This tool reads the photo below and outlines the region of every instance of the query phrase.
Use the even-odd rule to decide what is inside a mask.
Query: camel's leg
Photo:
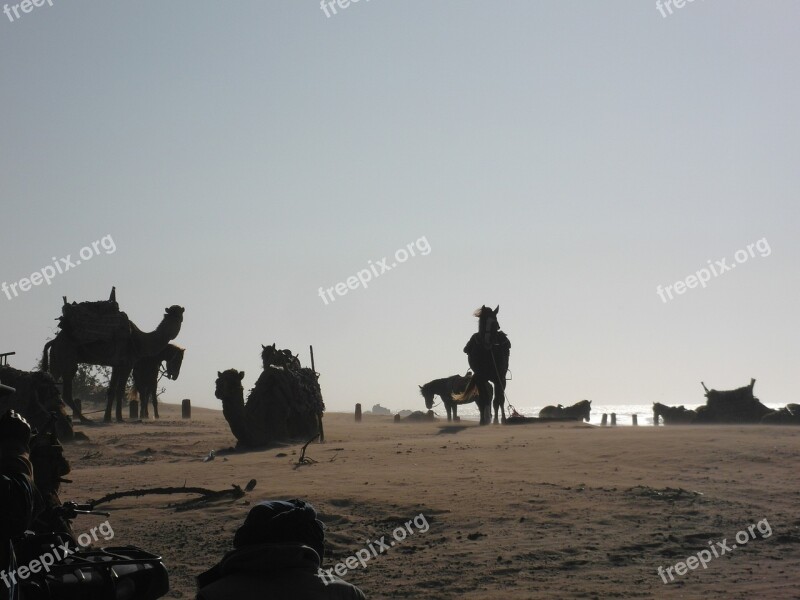
[[[63,384],[62,389],[62,396],[64,401],[71,410],[73,414],[73,418],[81,419],[82,418],[80,406],[72,397],[73,391],[73,380],[76,374],[77,365],[74,370],[70,369],[70,370],[62,374],[62,380]]]
[[[112,406],[114,399],[115,391],[117,384],[117,379],[119,376],[119,372],[117,367],[112,368],[112,373],[107,392],[107,404],[104,416],[104,422],[109,423],[112,421],[111,414]]]
[[[116,418],[117,422],[123,422],[122,403],[125,394],[125,390],[128,379],[132,370],[132,366],[128,366],[120,369],[122,372],[117,383],[116,404]]]
[[[138,399],[140,404],[139,410],[140,412],[140,417],[142,420],[149,419],[149,410],[148,406],[149,400],[149,390],[146,389],[142,391],[137,390]]]
[[[139,401],[139,417],[144,420],[149,418],[149,408],[150,392],[149,379],[145,382],[143,382],[137,378],[137,373],[134,371],[133,383],[134,389]]]

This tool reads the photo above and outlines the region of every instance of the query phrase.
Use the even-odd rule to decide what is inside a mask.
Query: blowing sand
[[[600,428],[576,424],[488,426],[466,423],[395,424],[390,417],[367,416],[357,424],[351,415],[326,414],[326,443],[309,445],[306,455],[318,462],[297,467],[301,444],[245,453],[220,453],[236,443],[221,412],[194,408],[192,421],[180,421],[180,407],[163,404],[161,421],[81,428],[92,440],[67,446],[74,483],[62,486],[62,500],[86,501],[116,491],[157,486],[197,486],[221,490],[256,478],[258,487],[242,499],[221,501],[179,513],[168,505],[194,497],[177,495],[119,499],[97,508],[111,511],[115,545],[132,544],[162,555],[170,574],[171,598],[194,598],[194,576],[213,564],[228,548],[251,503],[268,498],[304,498],[315,505],[327,527],[326,567],[331,567],[385,534],[388,544],[394,529],[422,513],[431,527],[424,533],[416,528],[393,548],[345,575],[371,598],[449,599],[454,598],[800,598],[799,428],[744,426],[633,428]],[[726,538],[730,549],[737,532],[766,519],[773,533],[769,537],[752,540],[665,585],[656,568],[667,568]],[[80,517],[74,524],[76,535],[104,521],[105,517]],[[201,461],[213,449],[219,452],[213,461]]]

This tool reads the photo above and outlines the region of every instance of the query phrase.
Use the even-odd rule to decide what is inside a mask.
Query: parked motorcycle
[[[28,532],[13,544],[17,566],[16,578],[20,585],[21,597],[26,600],[155,600],[164,596],[169,590],[168,574],[161,557],[134,546],[112,546],[99,548],[88,548],[79,544],[73,536],[65,532],[37,533]],[[109,515],[109,513],[92,510],[90,506],[67,502],[53,509],[61,519],[70,522],[79,515]]]

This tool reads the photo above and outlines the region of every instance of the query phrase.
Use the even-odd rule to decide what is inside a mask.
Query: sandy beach
[[[191,421],[181,421],[179,406],[164,404],[161,420],[81,428],[91,440],[67,446],[73,483],[62,486],[62,500],[88,501],[112,492],[159,486],[196,486],[218,490],[257,479],[257,487],[241,499],[216,501],[194,509],[177,511],[171,506],[195,495],[150,495],[116,500],[99,507],[110,511],[115,544],[133,544],[162,555],[170,574],[171,598],[194,598],[194,577],[214,563],[226,550],[252,503],[267,498],[302,498],[314,503],[327,527],[326,568],[331,568],[382,537],[389,548],[347,572],[345,579],[361,587],[369,598],[800,598],[800,521],[796,509],[800,496],[797,428],[755,426],[606,428],[577,424],[479,426],[474,423],[395,424],[390,417],[366,415],[360,424],[350,414],[326,414],[326,442],[310,444],[306,455],[317,462],[297,466],[302,443],[244,453],[225,453],[235,442],[221,412],[194,408]],[[665,584],[658,572],[707,549],[723,547],[729,550],[681,576],[673,568],[674,581]],[[94,515],[73,523],[77,534],[106,519]],[[748,541],[737,546],[734,538],[742,530]],[[217,454],[213,461],[202,462],[212,448]]]

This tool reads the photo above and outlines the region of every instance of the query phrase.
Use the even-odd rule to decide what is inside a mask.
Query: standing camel
[[[129,335],[81,344],[76,341],[63,328],[56,337],[44,346],[42,360],[43,370],[48,371],[57,379],[61,379],[63,383],[63,399],[81,419],[80,408],[74,401],[72,395],[72,383],[79,363],[112,367],[112,375],[107,395],[107,404],[104,417],[104,422],[111,422],[111,411],[112,405],[116,399],[116,421],[122,422],[122,401],[127,381],[136,362],[142,358],[154,356],[163,350],[171,340],[176,338],[181,328],[184,310],[181,306],[174,305],[164,310],[165,314],[161,322],[153,332],[142,332],[133,322],[129,322]]]

